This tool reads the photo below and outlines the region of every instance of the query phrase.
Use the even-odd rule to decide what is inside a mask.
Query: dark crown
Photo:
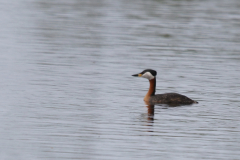
[[[147,69],[143,71],[142,70],[141,74],[145,74],[143,73],[149,72],[154,76],[158,75],[156,74],[158,73],[154,70],[151,69]]]

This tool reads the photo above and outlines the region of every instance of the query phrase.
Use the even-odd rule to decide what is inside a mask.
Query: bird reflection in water
[[[148,117],[147,118],[148,122],[153,123],[154,119],[154,105],[149,105],[145,107],[149,108],[148,109]]]
[[[153,123],[154,121],[154,115],[155,109],[155,105],[145,101],[144,103],[148,106],[145,106],[148,108],[147,119],[148,123]]]
[[[144,114],[142,114],[145,122],[144,125],[145,126],[147,127],[145,131],[148,132],[154,132],[154,126],[153,128],[154,120],[154,112],[155,108],[154,110],[154,105],[148,105],[146,106],[148,109],[147,115],[146,113]]]

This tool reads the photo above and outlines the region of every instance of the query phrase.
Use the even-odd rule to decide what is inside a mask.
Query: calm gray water
[[[235,160],[240,159],[240,37],[240,0],[217,0],[213,1],[197,0],[120,0],[116,1],[104,0],[79,1],[75,0],[51,0],[18,0],[6,1],[2,0],[0,7],[0,69],[0,84],[1,88],[0,97],[0,160],[61,160],[75,159],[108,160],[118,159],[145,160],[173,159],[182,160],[202,159]],[[142,100],[149,87],[147,79],[131,77],[146,68],[151,68],[158,71],[157,80],[157,93],[174,92],[180,93],[200,102],[196,105],[176,107],[158,106],[148,109]]]

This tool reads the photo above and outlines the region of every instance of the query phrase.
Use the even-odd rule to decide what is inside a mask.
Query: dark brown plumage
[[[189,104],[198,103],[198,102],[191,99],[183,95],[176,93],[167,93],[163,94],[159,94],[151,96],[150,95],[149,102],[151,104],[185,104],[185,105]]]

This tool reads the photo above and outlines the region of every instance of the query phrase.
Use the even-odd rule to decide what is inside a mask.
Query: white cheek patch
[[[149,80],[153,79],[155,77],[149,72],[147,72],[142,75],[143,78],[147,78]]]

